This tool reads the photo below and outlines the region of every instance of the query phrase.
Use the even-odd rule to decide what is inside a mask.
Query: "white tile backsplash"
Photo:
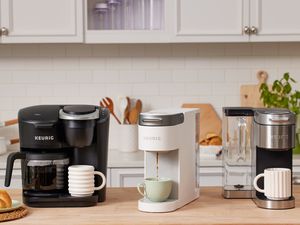
[[[298,82],[294,86],[300,90],[300,43],[294,43],[216,44],[210,44],[136,44],[120,45],[116,44],[100,45],[68,44],[44,44],[0,45],[0,120],[15,118],[19,109],[30,105],[41,104],[57,104],[70,103],[98,104],[102,97],[110,96],[116,100],[120,96],[128,96],[142,98],[145,110],[164,107],[179,107],[183,102],[198,103],[211,103],[220,114],[222,106],[229,105],[235,106],[239,104],[239,90],[241,84],[257,84],[256,72],[261,69],[269,71],[269,84],[275,79],[281,77],[283,73],[289,71]],[[117,124],[112,117],[111,130],[114,137]],[[117,147],[113,137],[110,143],[111,147]]]

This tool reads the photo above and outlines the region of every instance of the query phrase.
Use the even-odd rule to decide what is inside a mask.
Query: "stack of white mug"
[[[106,179],[103,173],[102,173],[98,171],[94,171],[94,167],[90,165],[73,165],[68,168],[68,186],[70,195],[76,197],[85,197],[93,195],[94,191],[99,190],[100,190],[104,187],[106,183]],[[94,178],[95,175],[99,175],[102,179],[102,183],[99,187],[95,187]]]

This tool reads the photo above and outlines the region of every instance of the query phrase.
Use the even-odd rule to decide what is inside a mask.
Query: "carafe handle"
[[[13,152],[15,153],[10,153],[7,158],[6,172],[5,179],[5,185],[6,187],[10,186],[11,179],[12,173],[14,162],[17,159],[24,159],[26,158],[26,154],[21,152]]]

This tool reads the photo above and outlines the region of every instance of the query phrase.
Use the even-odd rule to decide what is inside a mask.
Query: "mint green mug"
[[[138,184],[137,187],[139,193],[143,196],[151,201],[156,202],[163,202],[167,200],[171,192],[172,188],[172,180],[168,178],[146,178],[143,183]],[[143,192],[141,189],[142,187],[144,190]]]

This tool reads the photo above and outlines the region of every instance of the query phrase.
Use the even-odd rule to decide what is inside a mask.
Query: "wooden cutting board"
[[[211,104],[197,104],[189,103],[185,103],[181,106],[184,108],[196,108],[200,109],[200,124],[199,139],[200,141],[206,138],[206,134],[209,133],[214,133],[221,136],[222,124],[221,118],[219,116]]]
[[[266,82],[268,78],[268,73],[265,71],[261,70],[257,72],[258,85],[241,85],[240,90],[240,103],[242,107],[251,107],[260,108],[265,107],[260,99],[260,93],[259,89],[261,84]]]

